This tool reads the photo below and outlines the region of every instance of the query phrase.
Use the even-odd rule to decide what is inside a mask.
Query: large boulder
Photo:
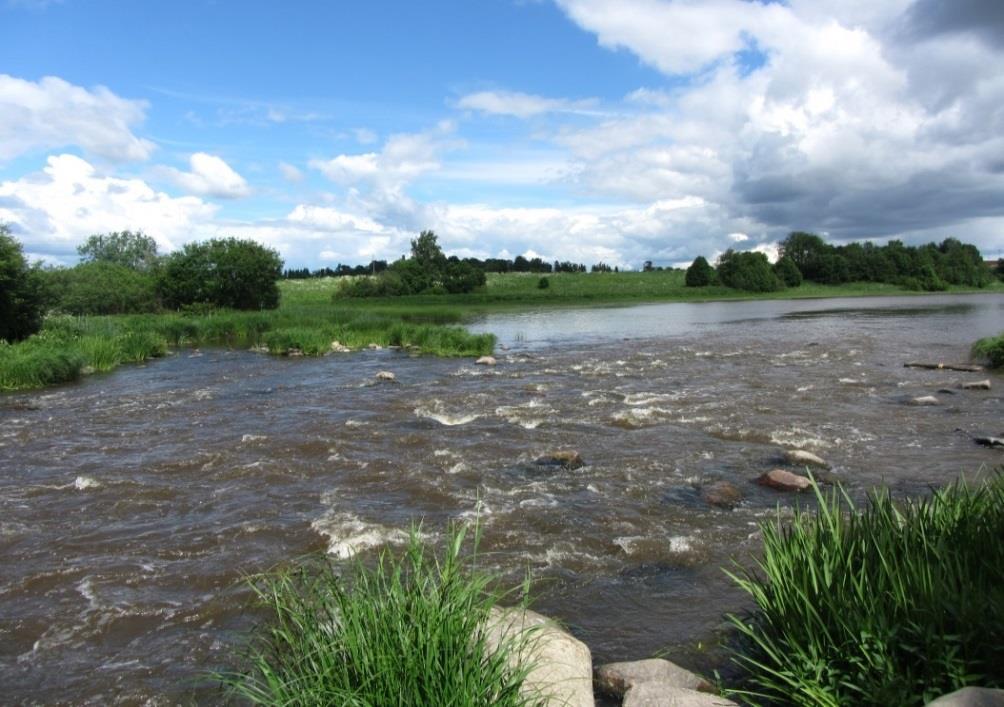
[[[717,481],[702,489],[702,497],[705,502],[712,506],[732,510],[742,499],[742,492],[734,485],[726,481]]]
[[[805,477],[788,471],[783,469],[774,469],[763,474],[757,478],[756,482],[761,485],[777,490],[784,491],[802,491],[811,488],[811,481]]]
[[[975,687],[966,687],[938,698],[928,703],[927,707],[1004,707],[1004,690]]]
[[[490,650],[495,650],[503,641],[516,640],[524,632],[528,632],[525,653],[518,655],[534,665],[524,683],[524,694],[529,695],[535,693],[544,697],[546,705],[569,707],[593,707],[595,703],[592,686],[592,664],[590,650],[586,645],[562,629],[552,621],[534,611],[517,608],[494,608],[489,619],[487,641]]]
[[[639,684],[628,690],[622,703],[623,707],[739,707],[736,703],[728,699],[703,692],[665,685],[658,683],[649,682]]]
[[[653,659],[605,664],[598,668],[595,681],[597,688],[604,693],[616,697],[623,697],[627,691],[642,683],[658,683],[665,686],[707,691],[712,689],[712,685],[699,676],[665,659]]]
[[[784,452],[784,459],[786,463],[797,466],[809,466],[826,469],[830,469],[830,465],[818,456],[810,452],[802,450],[788,450]]]
[[[571,450],[565,450],[545,454],[537,458],[534,463],[540,466],[555,466],[572,470],[585,466],[585,462],[577,451]]]

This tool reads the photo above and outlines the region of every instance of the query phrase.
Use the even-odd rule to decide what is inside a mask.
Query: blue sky
[[[736,246],[765,250],[791,229],[816,230],[835,240],[899,237],[915,242],[961,236],[993,254],[1004,245],[1004,127],[1001,47],[978,1],[960,1],[952,14],[928,0],[760,3],[737,0],[603,0],[337,3],[199,2],[152,3],[0,0],[0,214],[35,257],[71,263],[75,245],[92,232],[143,228],[167,251],[188,241],[228,234],[254,238],[279,249],[290,266],[316,267],[400,256],[418,229],[434,228],[448,251],[478,257],[524,254],[635,267],[648,258],[671,265]]]

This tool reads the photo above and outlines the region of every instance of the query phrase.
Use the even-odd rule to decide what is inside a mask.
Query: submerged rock
[[[622,703],[623,707],[738,707],[737,703],[722,697],[698,691],[649,682],[639,684],[629,690],[625,695]]]
[[[387,381],[395,381],[396,377],[394,373],[389,371],[379,371],[375,376],[376,380]]]
[[[664,659],[647,659],[637,661],[610,663],[599,667],[596,674],[595,683],[597,688],[604,693],[617,697],[623,697],[626,692],[637,685],[645,683],[656,683],[664,686],[703,691],[711,691],[712,685],[699,676]]]
[[[475,361],[475,365],[481,365],[494,366],[497,364],[497,360],[491,356],[482,356]]]
[[[918,406],[935,406],[940,405],[939,399],[934,396],[929,395],[927,396],[921,396],[912,398],[908,402],[909,405]]]
[[[567,469],[573,470],[585,466],[585,462],[577,451],[570,450],[559,451],[543,455],[537,458],[534,463],[540,466],[558,466]]]
[[[527,676],[523,687],[524,695],[530,696],[535,691],[546,697],[544,704],[557,706],[580,707],[594,707],[591,654],[588,646],[569,634],[552,621],[533,611],[516,608],[504,609],[497,608],[492,609],[488,624],[487,639],[489,650],[495,650],[504,641],[516,638],[524,631],[529,631],[527,651],[516,651],[535,665]]]
[[[961,388],[965,390],[991,390],[991,381],[988,379],[978,381],[970,381],[961,383]]]
[[[830,465],[820,457],[810,452],[802,450],[787,450],[784,454],[784,459],[786,463],[799,466],[811,466],[825,469],[829,469]]]
[[[1004,707],[1004,690],[978,687],[966,687],[940,697],[928,703],[926,707]]]
[[[811,487],[811,483],[809,479],[803,476],[782,469],[774,469],[763,474],[755,481],[760,485],[783,491],[802,491]]]
[[[701,495],[704,501],[712,506],[732,510],[742,499],[742,492],[734,485],[726,481],[717,481],[704,488]]]

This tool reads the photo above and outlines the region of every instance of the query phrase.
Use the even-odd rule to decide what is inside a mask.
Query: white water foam
[[[457,426],[467,424],[482,416],[476,413],[451,411],[447,410],[441,401],[434,399],[427,404],[418,406],[414,410],[414,414],[419,417],[433,420],[445,426]]]
[[[405,544],[409,538],[409,532],[396,528],[390,528],[374,523],[367,523],[351,513],[343,513],[333,512],[314,520],[311,524],[312,529],[329,539],[327,553],[341,559],[348,559],[360,552],[387,544]]]
[[[73,487],[77,490],[81,491],[91,489],[98,488],[102,485],[98,481],[90,477],[84,476],[77,476],[74,481]]]

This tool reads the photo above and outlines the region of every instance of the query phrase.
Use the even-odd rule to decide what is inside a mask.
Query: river
[[[919,493],[968,473],[982,475],[1004,460],[1000,451],[976,446],[969,436],[1004,433],[1004,379],[991,375],[992,391],[962,391],[960,382],[989,376],[903,368],[905,360],[966,361],[971,341],[1004,330],[1004,296],[978,295],[651,305],[489,315],[470,326],[500,335],[497,367],[382,350],[307,359],[276,359],[246,351],[180,350],[169,357],[46,391],[0,396],[0,688],[5,703],[146,704],[218,701],[221,695],[201,678],[207,670],[225,668],[245,631],[258,621],[242,578],[304,554],[327,551],[340,559],[400,540],[416,521],[431,540],[440,539],[448,521],[481,516],[484,560],[516,583],[529,569],[539,610],[562,620],[592,648],[595,661],[643,658],[663,649],[692,667],[706,667],[699,645],[713,642],[723,613],[746,605],[721,569],[734,559],[747,563],[758,545],[756,524],[797,499],[752,484],[786,448],[803,448],[825,457],[855,498],[880,485],[898,494]],[[700,491],[720,479],[740,488],[744,500],[731,511],[707,505]],[[577,449],[588,465],[575,471],[536,467],[536,456],[558,449]],[[910,397],[934,394],[942,403],[929,408],[906,405]],[[395,372],[396,382],[376,381],[380,369]]]

